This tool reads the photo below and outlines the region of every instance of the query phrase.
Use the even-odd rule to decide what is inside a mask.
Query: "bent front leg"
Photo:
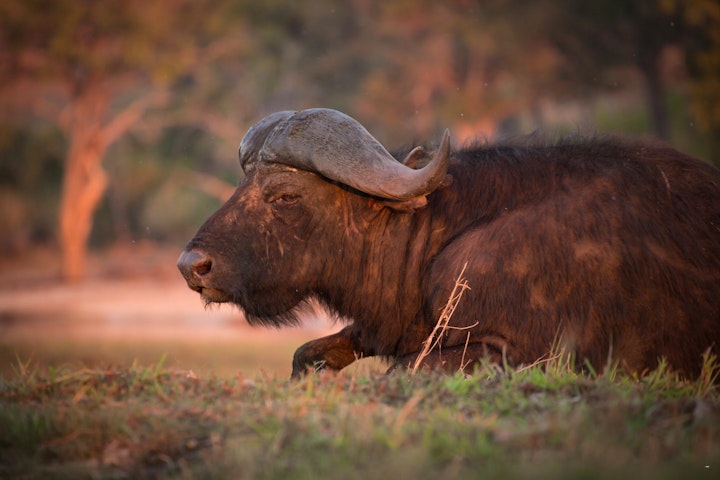
[[[337,333],[308,342],[297,349],[294,355],[293,362],[292,378],[299,378],[309,369],[319,369],[339,371],[365,354],[360,347],[353,325],[349,325]]]

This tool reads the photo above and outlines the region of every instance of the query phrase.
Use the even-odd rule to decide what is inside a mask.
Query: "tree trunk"
[[[102,153],[98,151],[97,147],[86,142],[77,142],[80,144],[71,146],[66,163],[60,209],[60,244],[62,252],[62,275],[65,280],[72,281],[77,281],[82,279],[85,273],[88,239],[92,227],[93,215],[107,185],[107,177],[101,166]]]
[[[152,91],[132,102],[121,111],[110,116],[108,110],[108,99],[110,92],[99,83],[94,85],[78,85],[75,91],[79,91],[60,120],[70,144],[65,167],[59,217],[60,243],[62,258],[62,277],[69,281],[79,281],[84,277],[87,252],[87,245],[93,222],[93,215],[107,186],[108,178],[102,167],[102,160],[109,146],[129,129],[150,108],[164,102],[168,98],[165,91]]]
[[[647,93],[647,103],[652,129],[658,138],[669,141],[670,134],[666,93],[661,73],[662,51],[663,46],[653,41],[654,33],[641,31],[640,37],[641,41],[637,48],[638,54],[636,62],[644,78]]]
[[[647,90],[649,110],[653,129],[657,137],[663,140],[669,141],[670,137],[668,117],[664,86],[660,77],[659,67],[655,66],[647,66],[643,71]]]
[[[71,116],[66,126],[70,144],[65,166],[59,215],[60,243],[62,258],[62,278],[68,281],[79,281],[84,277],[86,269],[87,243],[92,228],[93,216],[107,185],[107,176],[102,168],[102,161],[107,145],[102,133],[102,120],[104,111],[107,104],[105,96],[101,93],[88,93],[78,98],[72,107]]]

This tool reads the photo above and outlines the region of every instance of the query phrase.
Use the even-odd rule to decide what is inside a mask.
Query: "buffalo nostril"
[[[194,264],[193,267],[194,272],[198,275],[203,276],[210,272],[212,265],[212,261],[208,258]]]
[[[209,273],[212,267],[212,261],[210,257],[204,253],[196,250],[192,250],[188,251],[183,251],[178,259],[177,264],[178,268],[186,279],[195,276],[203,276]]]

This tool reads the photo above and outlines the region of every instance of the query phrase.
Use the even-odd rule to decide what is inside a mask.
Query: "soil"
[[[38,250],[17,257],[0,259],[0,342],[11,345],[16,342],[79,339],[90,341],[109,338],[118,340],[153,339],[192,341],[197,340],[225,342],[235,341],[269,343],[280,334],[278,329],[249,327],[239,309],[226,305],[205,307],[197,294],[188,288],[174,266],[181,247],[134,243],[129,245],[93,253],[89,261],[87,278],[81,283],[67,284],[60,280],[59,257],[53,249]],[[297,345],[337,329],[322,311],[306,320],[302,328],[282,329],[283,341],[296,337]]]

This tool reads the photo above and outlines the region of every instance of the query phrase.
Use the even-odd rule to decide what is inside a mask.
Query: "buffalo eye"
[[[276,197],[271,201],[276,204],[287,205],[291,205],[296,203],[300,199],[300,195],[295,194],[291,194],[283,194]]]

